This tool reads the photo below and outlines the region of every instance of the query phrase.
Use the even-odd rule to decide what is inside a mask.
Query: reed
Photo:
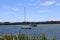
[[[3,34],[0,38],[0,40],[47,40],[47,36],[45,34],[35,35],[35,34],[32,36],[24,34],[12,35],[14,34]],[[56,40],[56,38],[54,37],[50,40]]]

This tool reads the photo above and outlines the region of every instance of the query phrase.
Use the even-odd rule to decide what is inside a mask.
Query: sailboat
[[[31,29],[33,27],[30,25],[26,24],[26,12],[24,7],[24,22],[25,24],[20,28],[25,29]]]

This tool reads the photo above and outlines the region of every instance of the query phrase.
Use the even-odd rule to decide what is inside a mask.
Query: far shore
[[[10,22],[0,22],[0,25],[18,25],[23,24],[21,25],[26,24],[60,24],[60,21],[46,21],[42,22],[12,22],[14,23]]]

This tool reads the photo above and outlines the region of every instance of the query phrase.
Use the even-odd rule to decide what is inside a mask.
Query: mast
[[[26,11],[24,6],[24,22],[26,22]]]

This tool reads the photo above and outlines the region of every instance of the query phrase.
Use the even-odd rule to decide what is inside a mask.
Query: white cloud
[[[56,3],[56,6],[60,6],[60,3]]]
[[[41,6],[50,6],[55,4],[56,2],[57,1],[50,0],[44,1],[46,2],[41,2],[41,0],[36,0],[27,4],[30,6],[38,6],[36,5]]]
[[[17,8],[11,8],[11,10],[16,11],[20,10]]]
[[[44,3],[40,3],[41,6],[49,6],[55,4],[55,1],[45,1]]]
[[[19,9],[14,7],[14,8],[11,7],[7,5],[2,5],[1,7],[6,10],[12,11],[10,10],[15,11],[19,11]]]

